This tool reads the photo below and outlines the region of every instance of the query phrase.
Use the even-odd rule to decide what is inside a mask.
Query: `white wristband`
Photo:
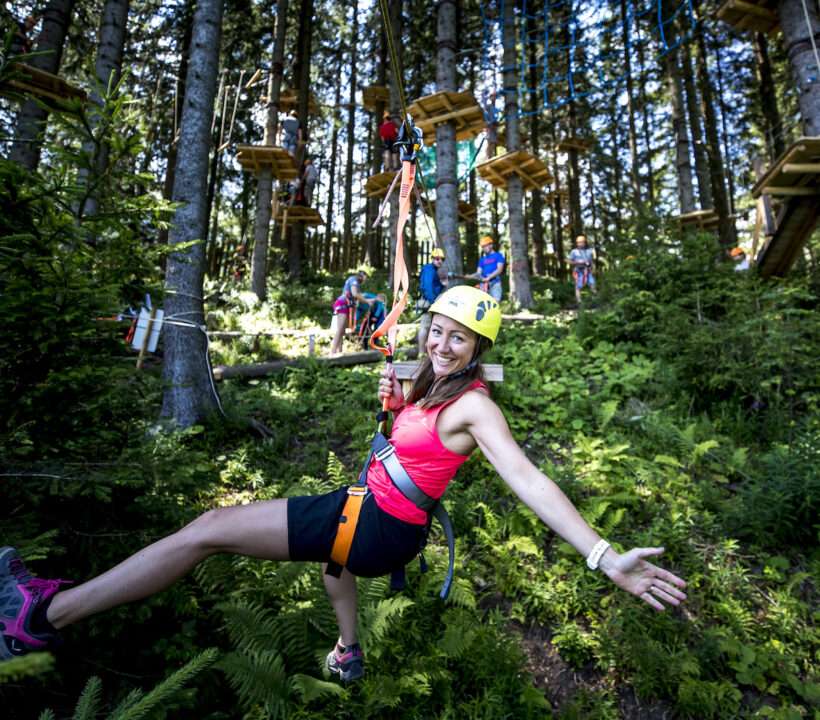
[[[601,559],[605,553],[610,547],[610,543],[605,540],[601,539],[592,549],[586,559],[587,566],[592,570],[597,570]]]

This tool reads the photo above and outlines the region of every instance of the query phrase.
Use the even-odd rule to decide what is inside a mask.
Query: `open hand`
[[[601,560],[601,568],[617,586],[641,599],[657,611],[663,611],[666,605],[677,606],[688,597],[680,588],[686,588],[686,582],[672,573],[649,562],[645,559],[662,554],[665,548],[634,548],[606,563],[607,558]],[[607,554],[615,552],[610,549]]]

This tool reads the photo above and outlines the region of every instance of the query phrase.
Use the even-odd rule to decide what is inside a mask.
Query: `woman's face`
[[[444,315],[434,314],[426,345],[426,351],[431,360],[435,377],[441,377],[455,373],[467,366],[472,359],[476,348],[477,336],[472,330]]]

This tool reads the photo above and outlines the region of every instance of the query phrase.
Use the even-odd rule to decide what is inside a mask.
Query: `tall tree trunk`
[[[173,198],[180,205],[176,211],[169,239],[170,246],[197,241],[191,247],[169,254],[166,272],[166,317],[204,325],[203,282],[207,227],[204,202],[208,172],[208,156],[211,137],[210,130],[217,79],[222,10],[222,0],[198,0],[194,18],[190,58],[180,137],[181,152],[177,166]],[[171,418],[179,427],[188,427],[202,420],[218,407],[210,376],[206,337],[196,328],[167,324],[163,329],[165,334],[163,379],[165,384],[161,416]]]
[[[783,37],[783,43],[789,59],[795,83],[803,125],[803,135],[815,137],[820,136],[820,89],[818,59],[816,54],[820,45],[820,14],[816,2],[797,0],[779,0],[778,11]]]
[[[613,181],[611,186],[614,190],[615,196],[614,220],[616,236],[619,242],[623,236],[622,218],[623,214],[622,173],[622,165],[619,160],[618,156],[620,147],[619,137],[618,108],[617,99],[613,94],[610,111],[612,177]]]
[[[298,48],[294,71],[298,85],[298,117],[302,135],[302,144],[297,147],[296,158],[300,170],[307,151],[309,136],[309,127],[308,118],[310,91],[310,74],[312,47],[312,38],[314,23],[313,12],[314,0],[302,0],[299,19]],[[304,256],[305,240],[305,223],[299,222],[292,226],[288,251],[288,275],[291,280],[301,277]]]
[[[347,126],[347,154],[344,193],[344,241],[346,245],[352,245],[352,212],[355,134],[356,96],[358,54],[357,50],[358,42],[358,2],[355,2],[352,9],[353,15],[350,38],[350,81]]]
[[[688,122],[695,162],[695,168],[701,209],[713,208],[713,200],[710,181],[709,164],[703,135],[699,105],[699,100],[695,86],[695,76],[689,44],[683,42],[682,49],[683,75]]]
[[[192,35],[195,0],[186,0],[183,10],[183,31],[179,43],[179,53],[180,59],[178,75],[175,79],[175,98],[173,120],[173,124],[166,163],[165,176],[163,187],[163,198],[171,201],[174,186],[179,136],[186,87],[185,82],[187,76]],[[158,233],[158,243],[163,245],[168,243],[169,232],[168,228],[161,228]]]
[[[532,239],[534,274],[543,276],[546,272],[543,220],[543,210],[544,200],[540,189],[533,190],[530,208],[530,221],[532,229]],[[534,154],[538,155],[540,147],[540,121],[539,105],[540,99],[538,93],[531,93],[530,145]],[[530,72],[529,81],[530,86],[534,88],[538,86],[538,69],[536,43],[528,42]],[[527,32],[530,37],[534,37],[537,29],[534,14],[529,14],[527,18]]]
[[[705,127],[707,155],[709,160],[710,178],[714,206],[718,216],[718,231],[721,244],[728,248],[736,244],[736,237],[734,223],[730,217],[726,189],[724,168],[720,146],[712,87],[708,72],[708,62],[702,25],[696,32],[698,53],[696,62],[698,85],[700,95],[702,115],[704,119]]]
[[[334,103],[332,114],[332,121],[333,127],[331,137],[330,164],[329,175],[328,196],[326,216],[323,265],[326,270],[329,265],[329,251],[333,234],[333,219],[335,200],[335,191],[340,120],[338,116],[338,109],[341,103],[342,75],[341,69],[343,60],[342,47],[340,43],[336,58],[336,68],[337,74],[335,82]]]
[[[754,34],[756,72],[757,70],[760,108],[763,119],[763,132],[770,161],[772,162],[783,154],[785,150],[782,131],[782,121],[778,105],[772,70],[768,52],[768,44],[765,34],[758,32]]]
[[[552,169],[555,180],[555,186],[556,192],[554,204],[553,227],[553,243],[556,259],[556,272],[559,280],[564,280],[565,276],[563,225],[563,204],[561,200],[561,194],[560,175],[557,157],[557,152],[553,146],[552,153]],[[557,137],[557,126],[555,112],[551,110],[550,117],[549,135],[553,138]]]
[[[630,178],[632,188],[634,209],[637,211],[641,204],[641,199],[638,150],[634,103],[634,87],[631,64],[631,51],[629,20],[626,0],[620,0],[622,39],[624,50],[624,71],[626,79],[626,88],[627,110],[629,134],[629,145],[631,161]]]
[[[524,230],[524,222],[522,206],[523,196],[523,187],[521,179],[513,173],[507,180],[510,248],[510,264],[509,271],[511,300],[517,308],[530,308],[533,303],[530,282],[527,245]],[[504,50],[504,70],[503,77],[505,101],[506,148],[509,153],[520,149],[518,102],[517,94],[518,80],[516,49],[516,28],[513,2],[504,2],[503,46]]]
[[[42,29],[34,49],[35,55],[29,61],[30,65],[40,70],[56,75],[60,67],[63,49],[76,0],[51,0],[42,15]],[[16,118],[14,143],[10,153],[10,159],[31,171],[36,170],[38,164],[48,116],[48,112],[43,105],[32,99],[28,99],[23,104]]]
[[[436,202],[435,207],[436,223],[441,242],[446,255],[445,265],[447,270],[459,274],[463,274],[463,261],[459,239],[458,224],[457,152],[454,122],[448,122],[436,125]],[[456,0],[438,0],[437,5],[437,48],[436,87],[437,91],[457,91],[456,63],[457,35],[456,19],[457,9]]]
[[[649,102],[646,91],[647,81],[639,82],[642,119],[642,131],[645,147],[647,172],[646,179],[648,204],[654,207],[655,199],[653,164],[655,152],[652,145],[651,116]],[[638,61],[639,77],[647,79],[647,72],[644,54],[644,46],[640,36],[640,21],[636,17],[637,53]]]
[[[254,223],[254,242],[252,260],[252,275],[251,282],[252,290],[260,302],[265,302],[267,295],[267,265],[270,229],[273,182],[272,170],[270,166],[264,166],[257,177],[256,200],[256,209]],[[266,107],[267,111],[263,141],[263,145],[273,145],[278,127],[279,102],[283,71],[284,49],[286,35],[288,0],[278,0],[277,5],[275,39],[272,58],[272,66],[268,77]]]
[[[683,110],[683,92],[676,52],[666,53],[664,60],[664,67],[667,78],[668,92],[670,101],[672,128],[675,141],[677,186],[681,214],[685,214],[694,211],[695,205],[686,121]]]
[[[367,200],[366,227],[365,233],[366,243],[366,261],[374,267],[382,267],[383,260],[381,250],[382,228],[375,225],[379,207],[379,198],[374,197]],[[371,175],[377,175],[381,170],[382,156],[379,127],[385,108],[385,104],[377,101],[373,116],[372,123],[371,158],[370,169]],[[377,11],[379,42],[379,51],[376,69],[376,86],[385,87],[387,83],[387,46],[385,32]]]
[[[579,235],[584,234],[581,204],[579,151],[572,146],[568,151],[568,179],[570,222],[571,227],[570,231],[571,243]],[[569,102],[568,109],[569,135],[574,137],[577,133],[577,119],[575,102]]]
[[[98,37],[98,46],[95,67],[96,81],[106,94],[114,88],[120,78],[130,0],[106,0],[103,10]],[[109,144],[104,136],[88,140],[83,146],[83,152],[90,160],[90,167],[81,167],[78,173],[78,182],[86,188],[86,195],[78,210],[78,217],[97,215],[98,208],[98,196],[97,187],[108,166]],[[101,114],[104,101],[96,91],[91,95],[92,110],[89,117],[90,127],[95,130],[104,120]]]
[[[728,210],[730,215],[734,216],[735,210],[735,205],[734,198],[735,194],[734,179],[734,170],[729,145],[729,134],[726,121],[726,114],[724,98],[726,97],[723,79],[722,61],[719,44],[714,44],[716,69],[718,88],[717,104],[720,111],[720,136],[722,139],[722,147],[727,169],[726,176],[727,180],[728,200]]]

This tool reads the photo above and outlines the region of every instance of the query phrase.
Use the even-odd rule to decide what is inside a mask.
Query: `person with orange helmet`
[[[476,273],[470,276],[481,281],[480,288],[490,294],[498,303],[502,300],[502,275],[506,266],[506,259],[502,252],[494,251],[494,239],[486,234],[479,242],[480,252]]]
[[[419,283],[419,298],[416,303],[416,310],[421,313],[420,324],[417,338],[419,356],[423,355],[431,320],[428,310],[442,292],[447,284],[446,274],[442,271],[445,255],[443,248],[435,247],[430,254],[430,262],[424,265],[420,274]]]

